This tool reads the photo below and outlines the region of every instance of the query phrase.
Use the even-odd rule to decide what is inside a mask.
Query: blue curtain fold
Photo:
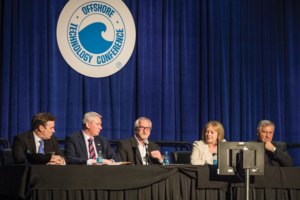
[[[300,144],[300,98],[298,81],[300,76],[300,1],[284,0],[168,0],[124,0],[132,14],[136,25],[136,44],[132,56],[124,68],[112,76],[101,78],[86,77],[73,70],[64,60],[59,51],[56,40],[56,27],[59,15],[67,0],[0,0],[0,7],[0,92],[1,96],[0,109],[0,136],[12,141],[14,136],[30,129],[31,117],[40,112],[50,112],[57,116],[55,136],[62,138],[71,133],[80,130],[84,113],[90,111],[99,112],[103,117],[103,129],[100,134],[112,139],[126,139],[134,134],[134,122],[138,117],[145,116],[151,119],[154,125],[149,140],[195,141],[201,139],[202,128],[209,120],[218,120],[224,125],[226,141],[248,141],[256,138],[256,127],[260,120],[268,119],[274,122],[275,128],[274,140]],[[296,149],[290,151],[296,165],[300,165],[297,159],[300,154]],[[163,150],[175,150],[170,147],[163,147]]]

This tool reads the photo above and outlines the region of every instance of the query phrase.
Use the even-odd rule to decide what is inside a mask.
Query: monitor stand
[[[249,200],[249,184],[250,180],[249,182],[250,178],[250,169],[248,168],[249,169],[245,169],[245,200]]]

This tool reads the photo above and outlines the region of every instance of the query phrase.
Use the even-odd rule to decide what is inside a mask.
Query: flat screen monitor
[[[250,175],[264,175],[265,167],[264,161],[265,147],[264,143],[260,142],[218,142],[218,168],[217,173],[220,175],[235,175],[239,171],[243,170],[243,166],[247,165],[247,161],[251,166],[250,171]]]

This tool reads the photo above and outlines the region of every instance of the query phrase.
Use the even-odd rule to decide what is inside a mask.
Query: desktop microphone
[[[147,140],[143,140],[143,141],[146,146],[147,149],[148,147],[149,141]]]

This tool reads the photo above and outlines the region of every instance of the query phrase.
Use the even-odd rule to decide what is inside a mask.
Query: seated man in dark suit
[[[275,126],[271,121],[267,120],[262,120],[259,124],[257,128],[257,133],[258,137],[257,140],[250,141],[253,142],[264,142],[265,144],[265,166],[268,167],[278,166],[285,167],[292,167],[293,165],[293,160],[287,151],[286,143],[283,142],[273,141],[272,140],[275,129]]]
[[[55,131],[54,129],[56,117],[49,113],[39,113],[33,117],[31,124],[33,130],[15,136],[13,140],[13,144],[12,151],[15,164],[25,164],[25,155],[28,149],[30,153],[50,153],[54,152],[55,153],[48,164],[51,165],[60,165],[65,164],[65,157],[59,146],[57,139],[53,134]]]
[[[159,148],[157,144],[150,141],[148,147],[149,152],[152,154],[147,157],[146,154],[146,150],[144,142],[144,140],[148,140],[152,127],[152,123],[149,118],[144,117],[140,117],[142,118],[137,119],[134,125],[135,131],[135,136],[125,140],[119,142],[117,148],[117,153],[121,158],[123,161],[127,161],[137,165],[156,164],[162,164],[163,160],[163,158],[159,152]]]
[[[89,112],[84,115],[83,122],[83,130],[73,133],[67,136],[65,142],[65,154],[68,160],[68,164],[92,165],[96,163],[96,159],[99,151],[101,151],[103,158],[103,164],[109,164],[115,162],[121,162],[121,160],[110,145],[107,138],[103,136],[99,136],[99,134],[102,129],[102,119],[101,121],[102,116],[95,112]]]

